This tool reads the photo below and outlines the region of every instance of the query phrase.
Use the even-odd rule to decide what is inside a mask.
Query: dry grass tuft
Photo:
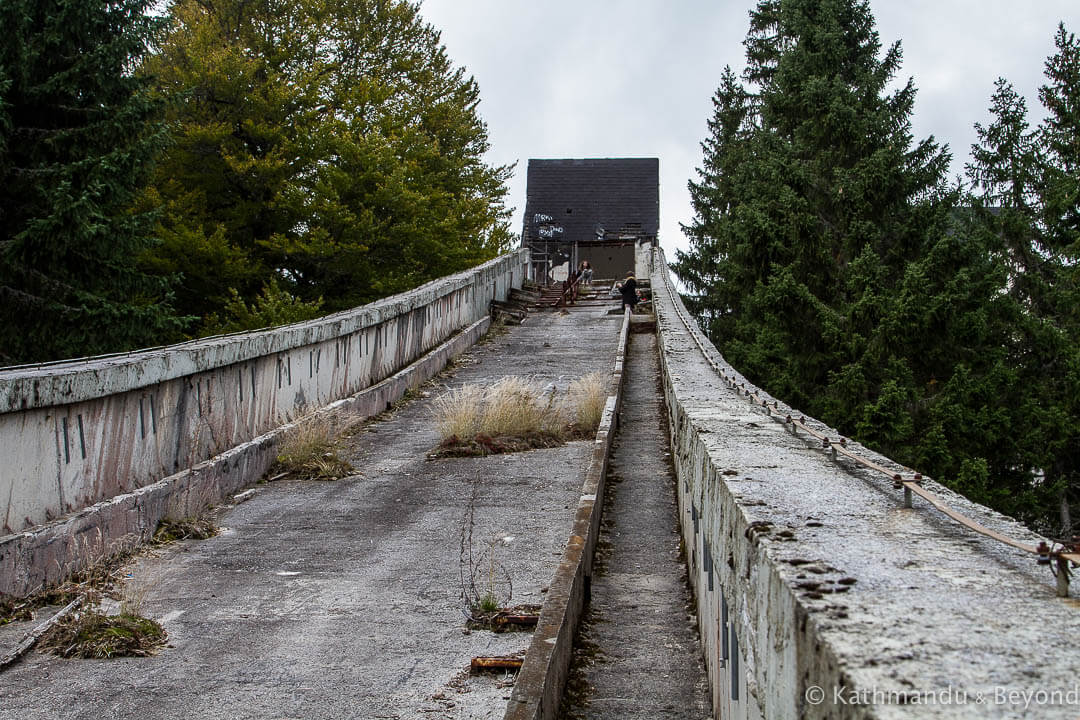
[[[89,603],[98,603],[102,597],[115,597],[124,580],[123,566],[141,549],[138,536],[128,535],[113,546],[112,554],[87,563],[82,569],[67,573],[63,567],[58,568],[60,575],[67,575],[67,579],[59,585],[44,588],[22,599],[0,594],[0,626],[12,622],[33,620],[36,612],[44,608],[66,605],[78,597],[82,597]],[[86,550],[87,557],[93,551]]]
[[[498,381],[486,392],[478,433],[495,437],[505,436],[520,437],[535,434],[559,437],[565,433],[566,420],[553,394],[545,395],[540,387],[535,383],[519,377],[507,376]]]
[[[166,633],[157,622],[140,616],[140,608],[159,578],[151,576],[137,580],[127,571],[129,562],[143,547],[134,534],[121,540],[116,554],[105,557],[70,575],[69,579],[60,585],[42,590],[22,600],[0,597],[0,623],[33,620],[37,610],[65,605],[81,599],[83,609],[99,605],[105,597],[117,601],[120,613],[106,616],[97,610],[84,609],[57,619],[55,624],[38,640],[38,648],[66,657],[105,658],[123,656],[143,656],[152,654],[165,642]]]
[[[438,429],[443,440],[453,437],[462,438],[471,438],[479,432],[484,402],[484,389],[476,385],[465,385],[436,399],[434,405]]]
[[[143,657],[151,655],[164,645],[167,636],[165,630],[156,621],[125,612],[117,615],[105,615],[95,611],[87,611],[62,619],[42,636],[38,644],[41,649],[68,658],[82,658]]]
[[[441,439],[439,456],[472,456],[558,446],[569,437],[580,438],[595,435],[606,401],[606,376],[602,373],[593,373],[573,382],[564,398],[557,397],[554,392],[546,393],[534,381],[512,376],[504,377],[488,388],[475,385],[467,385],[447,393],[434,401],[435,415]]]
[[[480,455],[560,445],[565,440],[567,428],[565,413],[553,394],[545,394],[537,384],[522,378],[510,376],[501,379],[487,389],[476,385],[467,385],[441,396],[434,403],[436,420],[445,454],[456,455]]]
[[[606,375],[602,373],[596,372],[585,376],[571,383],[568,394],[572,408],[572,413],[574,417],[575,434],[582,436],[594,436],[600,423],[607,400]]]
[[[270,474],[279,478],[289,475],[305,479],[324,480],[336,480],[351,474],[354,470],[350,463],[340,457],[336,443],[336,431],[335,424],[330,418],[316,415],[299,422],[297,428],[286,437],[281,446],[275,464],[270,470]]]
[[[208,539],[217,535],[219,530],[215,523],[207,516],[199,516],[175,520],[168,519],[162,520],[154,534],[153,540],[155,544],[162,545],[181,540],[193,539],[198,540]]]

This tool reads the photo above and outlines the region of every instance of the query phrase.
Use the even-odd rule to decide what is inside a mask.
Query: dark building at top
[[[582,260],[589,260],[597,278],[620,278],[634,268],[635,250],[640,243],[656,243],[659,221],[659,161],[655,158],[614,159],[529,159],[527,176],[527,194],[521,243],[531,249],[535,276],[541,283],[551,270],[565,263],[576,268]]]

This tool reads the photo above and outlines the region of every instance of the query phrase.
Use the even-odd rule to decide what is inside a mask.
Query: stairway
[[[554,311],[563,291],[562,284],[558,282],[548,286],[539,286],[530,283],[521,289],[512,289],[507,301],[492,301],[491,306],[493,320],[511,325],[520,325],[530,312]],[[613,280],[595,280],[589,285],[581,286],[576,299],[570,307],[607,307],[618,308],[618,297],[611,295]]]

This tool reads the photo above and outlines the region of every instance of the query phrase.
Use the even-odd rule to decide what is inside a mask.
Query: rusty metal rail
[[[568,297],[571,304],[576,302],[581,275],[574,276],[571,272],[571,277],[563,281],[563,290],[560,296],[556,301],[553,306],[557,308],[563,306],[567,303]]]
[[[923,487],[923,475],[906,467],[902,473],[885,467],[848,449],[846,438],[841,437],[835,440],[807,425],[804,415],[795,420],[791,414],[781,411],[778,402],[774,400],[772,406],[755,391],[747,388],[745,382],[740,382],[734,369],[724,367],[715,361],[705,349],[705,340],[695,322],[689,319],[666,274],[664,283],[676,314],[710,366],[729,386],[756,406],[764,408],[769,417],[783,423],[788,430],[794,434],[800,429],[820,442],[819,448],[835,461],[842,456],[865,468],[887,477],[892,481],[894,489],[904,489],[904,507],[912,508],[912,496],[917,495],[943,514],[972,531],[1037,557],[1039,564],[1049,565],[1057,581],[1057,595],[1067,598],[1072,567],[1080,566],[1080,538],[1073,538],[1071,542],[1056,542],[1052,544],[1042,541],[1037,545],[1024,543],[987,527],[949,506],[942,498]],[[661,267],[666,268],[666,263],[660,250]]]

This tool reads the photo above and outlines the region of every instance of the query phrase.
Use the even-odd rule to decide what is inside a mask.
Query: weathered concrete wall
[[[653,265],[654,251],[652,241],[646,240],[637,243],[635,247],[635,256],[634,269],[635,277],[643,279],[649,278],[651,274]]]
[[[968,531],[916,499],[915,508],[903,508],[903,494],[888,481],[844,461],[831,461],[813,438],[794,437],[719,375],[737,376],[691,320],[672,289],[662,254],[657,254],[652,277],[686,551],[697,598],[700,628],[717,718],[839,718],[1076,717],[1080,708],[1080,685],[1075,678],[1080,611],[1074,600],[1057,598],[1052,574],[1031,556]],[[1016,522],[967,501],[928,479],[925,485],[956,509],[992,529],[1033,545],[1040,540]],[[899,470],[895,464],[851,442],[850,447],[875,462]],[[808,423],[835,438],[840,435],[809,419]]]
[[[464,328],[473,326],[488,316],[491,299],[505,300],[511,288],[522,286],[528,251],[520,250],[473,269],[363,307],[304,323],[264,331],[213,338],[142,352],[0,371],[0,508],[4,508],[3,531],[9,535],[0,539],[0,592],[13,592],[13,560],[26,540],[15,535],[117,497],[135,503],[138,491],[246,444],[311,411],[376,386]],[[105,542],[86,538],[108,532],[96,525],[78,534],[92,547]],[[236,466],[237,474],[256,479]]]

